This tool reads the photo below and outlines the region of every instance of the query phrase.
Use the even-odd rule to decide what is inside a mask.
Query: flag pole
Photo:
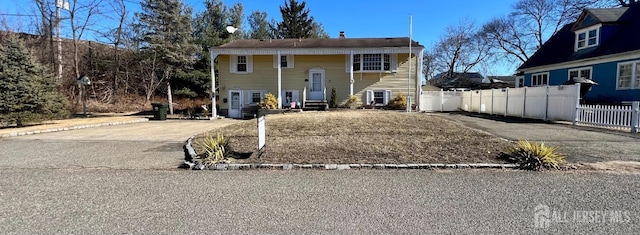
[[[411,112],[411,95],[410,91],[411,87],[411,69],[412,65],[411,61],[412,45],[412,15],[410,15],[409,34],[409,54],[408,58],[409,62],[408,77],[408,81],[407,100],[406,111],[409,112]]]

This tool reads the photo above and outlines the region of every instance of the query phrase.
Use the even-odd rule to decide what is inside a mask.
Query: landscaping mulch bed
[[[292,113],[266,116],[267,149],[265,155],[258,160],[256,152],[248,159],[236,159],[233,163],[267,163],[334,164],[357,163],[361,164],[392,163],[505,163],[497,158],[498,154],[512,145],[507,141],[485,133],[461,125],[439,117],[423,113],[411,113],[377,110],[345,111]],[[222,133],[225,137],[230,138],[230,145],[235,152],[256,151],[258,141],[256,124],[255,120],[218,129],[211,134]],[[196,138],[195,148],[198,149]]]

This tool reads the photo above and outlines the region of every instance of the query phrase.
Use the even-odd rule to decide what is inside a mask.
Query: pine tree
[[[0,93],[0,121],[4,124],[15,124],[19,127],[29,123],[49,119],[65,117],[69,115],[68,106],[68,102],[65,97],[56,90],[57,86],[51,74],[45,72],[43,66],[36,62],[31,56],[23,41],[16,36],[9,36],[4,43],[0,45],[0,90],[4,91]]]
[[[275,38],[275,36],[271,29],[271,26],[267,20],[267,13],[255,10],[248,18],[250,29],[248,33],[249,38],[254,39],[262,39]]]
[[[306,9],[306,1],[299,3],[295,0],[288,0],[288,2],[285,0],[284,6],[280,6],[280,10],[282,17],[282,21],[277,24],[278,35],[282,38],[310,38],[313,30],[314,17],[309,16],[309,9]]]
[[[167,88],[170,113],[173,114],[170,79],[178,69],[187,68],[191,67],[195,61],[195,54],[201,50],[194,42],[193,35],[193,30],[191,22],[191,12],[193,11],[180,0],[145,0],[141,2],[141,12],[137,14],[139,21],[139,26],[142,31],[143,53],[150,55],[158,60],[162,79],[167,82]],[[157,76],[154,71],[151,76]]]

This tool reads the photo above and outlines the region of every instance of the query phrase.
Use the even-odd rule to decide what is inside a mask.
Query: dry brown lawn
[[[511,145],[507,141],[496,137],[429,114],[373,110],[367,110],[346,111],[290,113],[266,116],[267,149],[265,155],[258,160],[256,152],[247,160],[234,160],[239,163],[249,162],[317,164],[348,163],[372,164],[379,163],[501,163],[497,157],[500,152],[505,150]],[[254,120],[226,127],[215,131],[229,138],[231,147],[236,151],[257,151],[257,124]]]

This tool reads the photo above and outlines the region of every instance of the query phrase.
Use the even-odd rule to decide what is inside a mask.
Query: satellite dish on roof
[[[230,25],[231,26],[227,26],[226,28],[227,32],[231,33],[232,34],[238,29],[234,27]]]

